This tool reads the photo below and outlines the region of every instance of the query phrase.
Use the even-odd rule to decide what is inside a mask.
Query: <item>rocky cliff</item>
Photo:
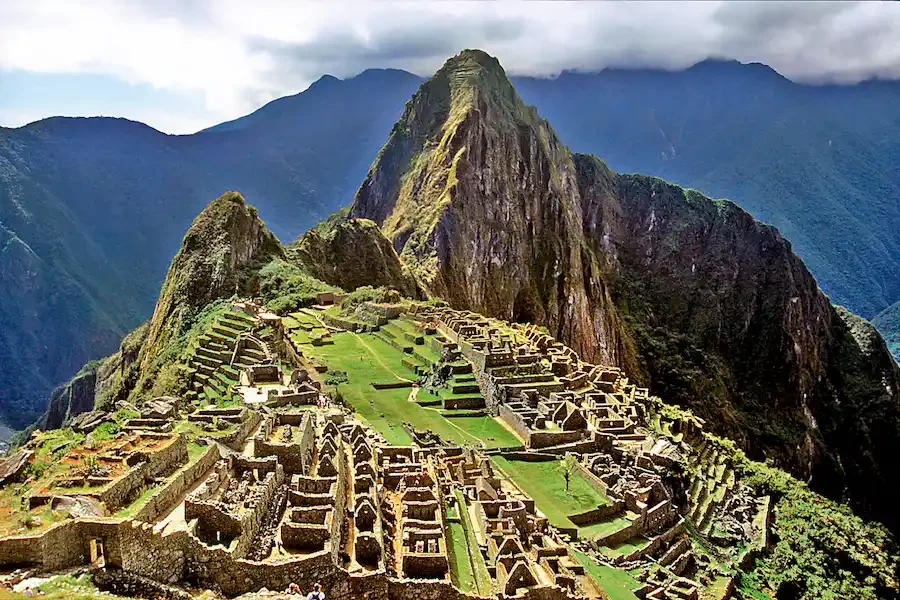
[[[537,112],[522,103],[496,59],[478,51],[466,51],[448,61],[411,99],[356,195],[349,215],[376,221],[427,290],[455,305],[507,319],[533,321],[544,325],[588,359],[616,363],[667,400],[687,405],[708,420],[712,429],[736,439],[755,458],[769,457],[821,490],[896,526],[893,505],[899,497],[898,470],[890,454],[900,445],[900,375],[876,332],[831,304],[777,230],[760,223],[732,203],[710,199],[655,178],[615,174],[596,158],[571,154]]]
[[[396,289],[409,297],[418,298],[422,294],[415,279],[400,259],[390,242],[375,223],[367,219],[345,219],[346,214],[338,213],[335,217],[310,230],[288,249],[289,257],[306,272],[318,279],[348,291],[367,285],[375,287],[387,287]]]

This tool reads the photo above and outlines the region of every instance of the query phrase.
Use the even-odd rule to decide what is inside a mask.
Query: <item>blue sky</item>
[[[301,91],[325,73],[345,78],[370,67],[399,68],[427,76],[462,48],[477,47],[496,55],[510,74],[551,76],[564,69],[598,70],[608,66],[681,69],[709,57],[766,63],[793,80],[850,83],[873,77],[900,79],[900,2],[581,2],[297,2],[286,0],[79,0],[0,1],[0,126],[19,126],[47,116],[118,116],[139,120],[168,133],[188,133],[250,112],[273,98]]]

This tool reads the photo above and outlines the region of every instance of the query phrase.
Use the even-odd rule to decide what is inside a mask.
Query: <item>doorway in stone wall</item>
[[[103,543],[102,539],[90,539],[90,549],[91,567],[101,568],[106,566],[106,561]]]

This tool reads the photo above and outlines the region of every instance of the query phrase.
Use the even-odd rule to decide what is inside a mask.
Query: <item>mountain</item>
[[[69,378],[86,360],[110,353],[123,334],[149,316],[168,261],[177,249],[183,232],[207,199],[234,188],[254,198],[276,235],[286,242],[348,201],[421,78],[401,71],[371,70],[345,81],[325,76],[303,93],[273,101],[253,114],[189,136],[166,136],[142,124],[119,119],[48,119],[16,129],[0,129],[0,365],[0,422],[20,427],[36,419],[54,385]],[[897,257],[900,101],[898,82],[867,82],[853,86],[815,86],[792,83],[765,66],[708,60],[684,71],[608,70],[596,74],[564,73],[554,79],[513,78],[517,90],[549,120],[569,148],[598,155],[617,171],[654,174],[698,189],[709,196],[730,198],[756,217],[778,227],[833,301],[869,318],[900,299]]]
[[[348,200],[409,96],[421,80],[401,71],[372,70],[345,81],[325,76],[301,94],[276,100],[248,116],[193,135],[170,137],[140,123],[110,118],[51,118],[16,129],[0,128],[0,363],[0,422],[23,428],[43,411],[53,386],[67,379],[88,360],[111,353],[126,332],[148,317],[168,261],[178,247],[183,231],[207,201],[225,189],[239,189],[260,199],[264,212],[283,239],[292,239]]]
[[[183,237],[180,249],[172,260],[151,318],[124,338],[118,351],[102,360],[86,364],[73,379],[56,389],[39,424],[43,428],[58,428],[78,414],[94,410],[111,410],[120,400],[138,404],[151,397],[185,393],[187,389],[181,362],[190,340],[192,327],[206,325],[221,300],[229,298],[235,294],[252,295],[260,285],[260,273],[266,266],[284,259],[285,251],[278,239],[260,219],[256,208],[247,204],[238,192],[227,192],[202,209]]]
[[[425,289],[456,307],[507,319],[540,323],[590,361],[620,364],[631,376],[672,402],[692,408],[717,432],[737,440],[754,458],[770,458],[827,495],[848,500],[858,509],[896,526],[894,504],[900,495],[894,452],[900,442],[900,373],[876,330],[857,316],[833,306],[776,228],[761,223],[732,202],[717,201],[653,177],[617,174],[594,156],[571,153],[537,111],[522,102],[497,60],[479,51],[466,51],[448,61],[411,99],[356,195],[348,215],[377,222]]]
[[[900,300],[885,309],[873,318],[872,322],[882,333],[887,344],[894,357],[900,359]]]
[[[900,81],[869,81],[854,85],[805,85],[792,82],[765,65],[709,60],[682,71],[608,69],[598,73],[565,72],[555,79],[516,78],[513,83],[526,102],[536,105],[572,149],[602,157],[615,171],[647,173],[698,189],[708,196],[730,198],[757,218],[778,227],[833,301],[869,318],[900,298],[900,238],[895,234],[900,228]]]
[[[443,324],[465,322],[469,328],[481,331],[503,331],[509,337],[516,328],[472,314],[433,312],[434,307],[445,304],[432,297],[427,304],[400,298],[396,291],[367,287],[395,276],[400,284],[408,279],[410,271],[374,222],[348,216],[349,211],[340,211],[295,243],[284,248],[240,194],[229,191],[205,207],[187,231],[160,290],[152,318],[124,338],[119,351],[101,361],[90,363],[54,396],[41,427],[65,427],[54,431],[36,432],[6,465],[5,473],[27,469],[28,481],[17,483],[10,512],[14,523],[21,523],[35,513],[17,500],[54,484],[71,466],[72,460],[62,461],[56,471],[52,457],[98,454],[103,455],[104,449],[119,448],[132,438],[132,418],[156,395],[178,395],[184,399],[169,426],[179,434],[180,442],[187,445],[189,466],[177,461],[169,469],[177,469],[178,477],[130,478],[131,500],[114,500],[132,509],[115,513],[125,519],[148,506],[167,505],[173,490],[193,489],[192,481],[209,481],[207,457],[219,458],[221,449],[231,444],[245,455],[254,453],[252,445],[261,443],[256,431],[271,427],[271,420],[257,426],[260,418],[273,417],[269,407],[248,406],[241,426],[222,417],[205,424],[198,419],[197,408],[206,414],[215,406],[228,407],[240,401],[229,387],[216,389],[212,382],[230,383],[245,360],[259,360],[258,343],[267,355],[271,348],[280,364],[293,366],[295,373],[309,373],[314,363],[325,369],[321,390],[341,402],[349,412],[344,414],[346,430],[361,425],[390,441],[400,430],[407,437],[407,429],[401,428],[404,421],[430,424],[435,430],[428,433],[429,454],[444,452],[432,443],[469,446],[467,454],[483,452],[484,441],[496,441],[497,430],[484,430],[488,423],[501,424],[484,415],[477,426],[450,424],[450,411],[428,410],[416,403],[407,403],[405,390],[400,403],[412,406],[398,411],[391,408],[400,398],[370,385],[373,376],[385,377],[396,369],[413,374],[412,366],[432,371],[427,385],[449,390],[452,383],[439,375],[447,371],[450,361],[458,367],[460,359],[467,365],[469,359],[454,353],[430,360],[421,354],[423,343],[435,343],[442,338],[431,335],[409,354],[405,352],[381,353],[369,345],[386,344],[420,322],[424,332],[439,319]],[[663,525],[646,523],[661,535],[677,537],[662,543],[656,533],[646,532],[657,542],[634,562],[609,566],[597,577],[599,595],[618,593],[623,599],[629,590],[641,588],[644,578],[661,590],[659,579],[665,577],[671,591],[704,590],[721,594],[722,586],[734,587],[738,596],[803,599],[848,597],[893,599],[897,597],[897,545],[892,535],[880,524],[866,521],[847,508],[810,491],[808,486],[770,465],[749,460],[732,442],[701,431],[695,415],[672,407],[659,398],[645,396],[619,380],[615,396],[623,400],[616,412],[627,413],[642,425],[639,436],[655,448],[664,448],[666,453],[642,452],[640,456],[666,457],[665,466],[633,468],[632,435],[603,433],[617,439],[613,446],[621,452],[596,454],[593,444],[574,444],[576,457],[599,459],[590,471],[619,478],[609,492],[610,496],[638,485],[646,496],[647,481],[664,496],[660,506],[673,506]],[[489,124],[500,134],[491,144],[506,141],[511,130],[503,118],[522,119],[520,132],[524,139],[534,139],[527,129],[533,128],[548,141],[554,136],[546,123],[532,120],[533,111],[524,110],[508,84],[504,84],[499,66],[484,54],[468,52],[451,61],[441,74],[422,89],[431,100],[441,99],[441,86],[447,82],[456,92],[450,113],[469,112],[474,108],[465,109],[465,102],[480,99],[479,106],[484,112],[478,126]],[[176,586],[189,581],[192,589],[220,588],[224,583],[232,593],[252,592],[261,586],[284,587],[284,560],[276,556],[255,560],[255,580],[234,575],[240,564],[237,559],[218,562],[215,569],[192,571],[192,564],[203,564],[205,556],[196,544],[217,545],[219,540],[194,535],[198,528],[192,525],[187,534],[197,541],[179,547],[199,558],[162,569],[147,568],[138,560],[122,561],[123,573],[141,573],[140,586],[172,595],[174,587],[160,588],[150,583],[159,579]],[[552,173],[559,176],[563,169],[574,169],[580,186],[576,193],[599,207],[612,207],[611,186],[621,176],[626,187],[634,185],[632,177],[615,175],[593,157],[582,155],[571,156],[556,146],[551,155],[561,161]],[[308,306],[318,301],[316,293],[330,288],[307,272],[308,266],[332,277],[350,277],[361,287],[346,294],[340,304],[325,309],[296,312],[296,303]],[[323,337],[311,337],[305,332],[324,328],[303,326],[298,319],[307,318],[345,324],[353,329],[362,324],[367,330],[391,311],[385,302],[407,313],[380,328],[358,334],[331,326]],[[267,314],[266,323],[257,323],[244,312],[233,308],[233,293],[243,296],[257,292],[265,301],[265,309],[287,316],[276,324]],[[620,534],[587,540],[557,537],[553,532],[555,547],[564,552],[571,543],[587,566],[591,564],[596,547],[612,548]],[[342,564],[336,554],[323,553],[325,561],[316,562],[315,580],[326,580],[329,593],[353,588],[336,586],[332,567]],[[409,585],[429,586],[453,597],[474,597],[450,591],[449,585],[462,589],[464,582],[454,575],[449,581],[439,582],[412,583],[403,576],[401,595],[420,590]],[[524,472],[511,480],[521,483],[562,489],[561,477],[542,477],[536,472]],[[477,65],[491,70],[485,78],[510,104],[511,114],[497,114],[492,91],[483,89]],[[114,560],[119,554],[141,556],[135,551],[153,546],[148,537],[135,538],[123,536],[121,548],[130,548],[129,552],[111,553]],[[153,522],[170,522],[168,509],[141,518],[145,532],[150,536]],[[722,206],[741,225],[753,228],[755,222],[734,206]],[[243,538],[255,540],[270,534],[264,526],[251,523]],[[280,519],[286,503],[267,498],[266,513]],[[6,558],[9,563],[34,553],[17,543]],[[330,404],[324,411],[307,405],[303,412],[314,416],[335,415],[336,405]],[[533,501],[541,512],[561,496],[545,495]],[[268,475],[265,484],[288,489],[289,479]],[[410,111],[434,116],[426,101],[411,104]],[[546,148],[533,147],[534,165],[544,164]],[[601,524],[604,528],[626,519],[615,518],[574,530],[584,532]],[[461,157],[457,164],[466,179],[472,172],[466,169],[477,167]],[[591,404],[582,405],[584,390],[597,389],[591,381],[596,372],[580,392],[576,411]],[[86,437],[76,431],[91,422],[95,424],[105,422]],[[490,368],[472,365],[474,373],[466,378],[489,376]],[[708,201],[694,194],[690,210],[707,207]],[[248,333],[255,342],[251,355],[239,340]],[[383,160],[388,160],[389,145],[373,167],[372,174],[378,173]],[[870,344],[878,341],[877,333],[870,329],[856,333],[862,338],[868,332]],[[632,573],[661,566],[660,570],[630,578],[625,567]],[[436,127],[454,137],[457,129],[445,123]],[[213,478],[223,477],[237,484],[237,478],[220,469]],[[664,204],[683,209],[684,199],[672,198]],[[572,595],[549,587],[549,597],[558,598]],[[423,438],[412,427],[408,430],[416,447]],[[34,527],[50,527],[50,523],[34,524],[28,540],[42,532]],[[73,415],[93,409],[88,418],[73,420]],[[617,500],[614,509],[625,515],[625,502]],[[372,589],[371,578],[365,573],[362,589]],[[244,544],[234,552],[243,556],[253,544]],[[532,448],[515,455],[539,458]],[[170,404],[164,399],[151,405],[153,411]],[[681,431],[680,444],[672,445],[673,431]],[[283,327],[290,338],[289,342],[274,333]],[[657,180],[652,181],[673,191],[682,189]],[[159,540],[172,540],[171,531],[161,536],[153,534]],[[668,560],[677,551],[689,559]],[[396,581],[399,570],[389,568],[389,577]],[[478,344],[478,333],[461,339],[468,340]],[[612,577],[622,576],[622,584],[612,585]],[[646,511],[650,503],[639,502],[637,509]],[[622,204],[621,218],[633,208]],[[525,330],[520,328],[515,335],[521,343]],[[634,536],[634,526],[628,525],[623,531]],[[521,533],[534,541],[530,527]],[[586,247],[585,252],[598,257],[601,253]],[[510,442],[518,439],[502,428]],[[233,364],[226,361],[236,355],[242,358]],[[508,166],[502,160],[494,165],[497,169]],[[461,190],[472,188],[461,179]],[[462,200],[458,195],[445,209]],[[526,592],[529,597],[538,597],[531,588]],[[154,490],[155,494],[141,493],[143,488]],[[412,124],[413,128],[428,137],[424,130]],[[548,201],[567,200],[553,195]],[[468,585],[472,591],[479,589],[474,582]],[[376,308],[365,301],[383,303]],[[681,219],[685,214],[663,216]],[[566,207],[565,214],[580,210]],[[679,523],[673,528],[669,523],[677,518]],[[553,572],[548,566],[547,573],[552,582]],[[481,329],[480,323],[490,323],[489,328]],[[332,348],[319,355],[316,349]],[[278,459],[278,473],[285,464]],[[772,236],[772,228],[760,226]],[[132,529],[127,520],[120,525]],[[70,560],[78,563],[78,552]],[[494,474],[509,477],[498,469]],[[348,370],[331,370],[336,365]],[[303,264],[310,257],[315,264]],[[549,371],[549,364],[537,368]],[[866,369],[866,362],[854,366]],[[579,577],[575,571],[567,579]],[[497,173],[485,175],[487,181]],[[552,210],[546,220],[554,219]],[[566,360],[554,365],[571,364]],[[516,156],[511,148],[507,156]],[[587,485],[577,473],[576,479]],[[213,574],[225,573],[221,579]],[[249,486],[254,483],[242,477]],[[612,212],[603,212],[610,219]]]

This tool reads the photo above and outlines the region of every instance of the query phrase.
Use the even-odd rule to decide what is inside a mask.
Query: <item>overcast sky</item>
[[[248,0],[0,0],[0,126],[17,126],[51,115],[110,115],[137,119],[168,133],[188,133],[250,112],[273,98],[301,91],[324,73],[344,78],[371,67],[401,68],[427,77],[448,57],[467,47],[481,48],[498,57],[508,73],[548,76],[565,69],[598,70],[608,66],[683,68],[709,57],[766,63],[794,81],[850,83],[873,77],[900,79],[900,3],[776,2],[543,3],[539,2],[381,2],[355,3]]]

